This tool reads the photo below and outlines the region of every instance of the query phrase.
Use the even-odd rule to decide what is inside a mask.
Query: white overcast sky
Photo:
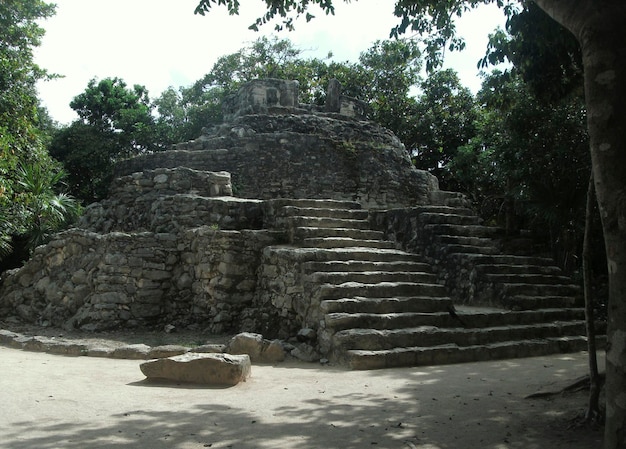
[[[247,0],[242,3],[241,16],[229,16],[224,7],[216,8],[205,17],[192,14],[198,0],[52,0],[57,6],[56,15],[40,24],[47,31],[41,46],[35,51],[35,60],[42,67],[65,78],[38,84],[40,97],[54,119],[66,125],[78,117],[68,104],[74,97],[84,91],[91,78],[119,77],[129,85],[140,84],[146,86],[153,99],[169,86],[188,86],[210,71],[217,58],[234,52],[261,36],[273,34],[273,25],[264,26],[259,33],[246,29],[263,11],[263,2]],[[388,38],[390,30],[399,20],[393,15],[394,0],[358,0],[348,4],[335,0],[336,15],[326,17],[320,10],[310,9],[317,17],[313,21],[297,23],[295,32],[283,32],[278,36],[288,38],[299,48],[305,50],[304,56],[325,57],[330,50],[338,61],[356,61],[360,53],[368,49],[374,41]],[[456,28],[467,40],[467,49],[460,53],[448,53],[445,66],[454,68],[459,74],[464,85],[476,92],[480,85],[476,63],[485,53],[488,34],[504,23],[503,12],[494,7],[484,7],[463,17]]]

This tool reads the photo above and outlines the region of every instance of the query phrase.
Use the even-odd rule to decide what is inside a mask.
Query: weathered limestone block
[[[342,88],[341,84],[337,79],[333,78],[329,82],[327,89],[325,108],[325,112],[334,112],[339,113],[341,108],[341,92]]]
[[[269,109],[274,107],[293,108],[298,106],[299,84],[296,80],[288,81],[289,80],[270,79],[260,79],[250,81],[240,88],[237,94],[233,95],[224,102],[222,109],[224,113],[226,121],[232,120],[235,116],[253,113],[267,113]]]
[[[153,360],[141,364],[140,368],[143,374],[149,379],[158,379],[218,386],[233,386],[247,379],[251,374],[251,367],[250,358],[246,355],[236,355],[212,353],[188,353],[178,356]]]
[[[170,357],[177,356],[189,352],[189,348],[179,345],[162,345],[160,346],[152,347],[148,353],[148,358],[153,359],[165,358]]]
[[[143,344],[131,344],[114,349],[110,357],[116,358],[125,359],[147,359],[150,352],[152,348],[150,346]]]
[[[368,107],[367,103],[357,99],[351,97],[343,96],[342,95],[339,113],[344,116],[345,116],[360,120],[364,120],[367,116],[368,112]]]
[[[303,343],[295,347],[291,352],[291,356],[297,359],[307,362],[314,362],[319,361],[321,357],[316,348],[308,344]]]
[[[259,334],[243,332],[233,337],[227,345],[226,350],[229,354],[245,354],[249,355],[252,361],[262,363],[272,363],[285,361],[286,353],[279,340],[266,340]]]

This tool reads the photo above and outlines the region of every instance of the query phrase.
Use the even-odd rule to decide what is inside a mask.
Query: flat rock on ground
[[[149,379],[171,380],[172,381],[221,386],[233,386],[247,379],[251,373],[251,364],[249,355],[236,355],[212,353],[186,353],[186,354],[144,362],[140,366],[142,373]]]

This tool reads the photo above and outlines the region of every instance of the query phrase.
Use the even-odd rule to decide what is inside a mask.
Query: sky
[[[152,99],[157,98],[168,87],[189,86],[209,72],[219,57],[235,52],[260,37],[274,35],[273,25],[265,25],[258,33],[247,29],[263,12],[263,2],[247,0],[241,4],[240,16],[229,16],[225,7],[215,7],[207,16],[193,15],[197,0],[70,0],[53,0],[57,6],[56,15],[40,23],[46,32],[41,45],[35,52],[35,61],[50,72],[58,74],[64,78],[38,83],[39,96],[54,120],[66,125],[78,117],[68,105],[74,97],[84,91],[90,79],[116,77],[123,79],[130,86],[137,84],[146,86]],[[317,17],[307,24],[304,20],[296,24],[296,32],[280,32],[278,37],[290,39],[305,57],[324,57],[331,51],[337,61],[354,61],[377,40],[388,39],[390,30],[399,21],[393,14],[394,0],[357,0],[349,4],[335,0],[335,16],[327,16],[315,6],[310,11]],[[457,31],[467,40],[467,48],[462,52],[448,52],[444,66],[454,68],[459,74],[462,83],[475,93],[481,85],[476,62],[485,54],[488,34],[505,23],[503,12],[488,5],[463,16],[457,24]]]

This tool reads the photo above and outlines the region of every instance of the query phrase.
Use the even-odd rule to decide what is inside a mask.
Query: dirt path
[[[253,366],[251,380],[235,387],[224,389],[146,383],[139,369],[141,361],[59,356],[0,347],[0,448],[25,449],[144,448],[148,449],[243,448],[342,448],[496,449],[597,448],[601,447],[601,431],[567,430],[568,421],[585,406],[586,394],[579,393],[545,399],[523,399],[529,394],[546,389],[557,390],[586,373],[587,359],[584,353],[502,361],[431,367],[369,371],[352,371],[326,366],[292,363],[275,366]]]

